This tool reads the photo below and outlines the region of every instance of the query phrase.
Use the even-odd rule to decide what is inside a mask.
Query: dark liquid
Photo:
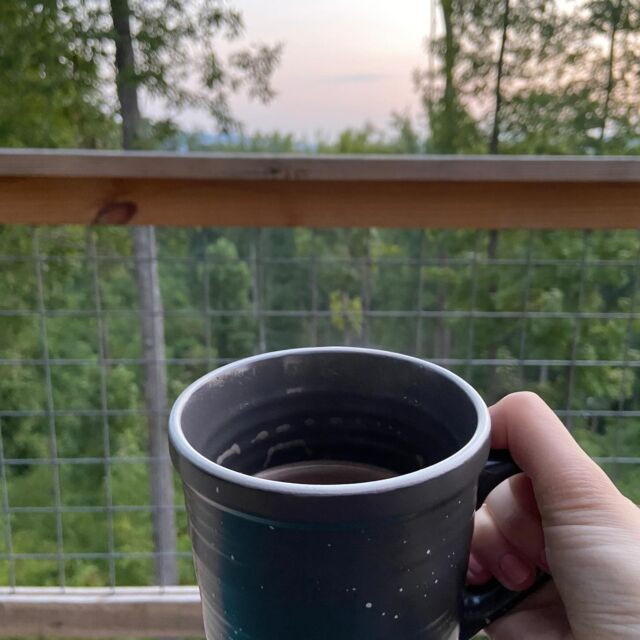
[[[359,483],[385,479],[394,477],[398,474],[388,469],[374,465],[344,461],[330,460],[320,460],[316,461],[305,461],[281,465],[267,469],[255,474],[259,478],[291,483],[329,485]]]

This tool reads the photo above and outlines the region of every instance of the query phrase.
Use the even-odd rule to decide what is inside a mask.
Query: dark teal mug
[[[476,391],[455,374],[423,360],[388,352],[340,347],[290,350],[251,357],[213,371],[189,386],[176,401],[170,419],[171,456],[183,482],[207,639],[216,640],[466,640],[524,596],[493,583],[472,591],[464,587],[475,510],[494,486],[518,470],[505,452],[490,452],[490,422],[487,407]]]

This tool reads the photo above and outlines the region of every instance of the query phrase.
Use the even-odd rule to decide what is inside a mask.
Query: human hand
[[[476,516],[467,580],[471,584],[482,584],[493,575],[508,588],[521,591],[532,585],[537,567],[549,572],[554,581],[524,600],[518,607],[489,626],[485,631],[494,640],[623,640],[640,638],[640,510],[620,493],[602,470],[584,452],[548,406],[535,394],[523,392],[509,395],[491,408],[493,449],[508,449],[523,472],[496,487]]]

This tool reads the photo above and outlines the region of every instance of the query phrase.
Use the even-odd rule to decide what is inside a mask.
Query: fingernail
[[[480,563],[475,556],[471,554],[469,559],[468,568],[468,573],[472,576],[478,577],[482,575],[484,569]]]
[[[500,561],[500,568],[508,579],[515,585],[519,585],[526,581],[530,574],[530,568],[514,554],[505,554]]]

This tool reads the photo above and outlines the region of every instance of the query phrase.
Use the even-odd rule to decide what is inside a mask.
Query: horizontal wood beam
[[[378,182],[446,181],[451,182],[640,182],[640,157],[507,156],[367,155],[323,155],[236,153],[178,153],[29,149],[0,149],[0,176],[16,176],[116,178],[128,179],[151,178],[200,180],[294,181],[347,182],[355,181]]]
[[[137,588],[119,588],[113,589],[85,589],[67,588],[64,592],[56,588],[25,588],[12,592],[6,589],[0,590],[0,636],[76,637],[95,638],[118,637],[204,637],[200,600],[197,587]]]
[[[168,179],[0,178],[0,223],[59,224],[142,224],[199,226],[352,227],[512,228],[634,228],[640,226],[640,183],[551,183],[543,185],[532,183],[493,183],[307,182],[259,182],[201,181]]]
[[[407,157],[331,157],[192,155],[125,153],[66,153],[43,151],[0,152],[0,223],[73,224],[154,224],[158,225],[343,227],[348,226],[473,228],[634,228],[640,226],[640,158],[629,158]]]

